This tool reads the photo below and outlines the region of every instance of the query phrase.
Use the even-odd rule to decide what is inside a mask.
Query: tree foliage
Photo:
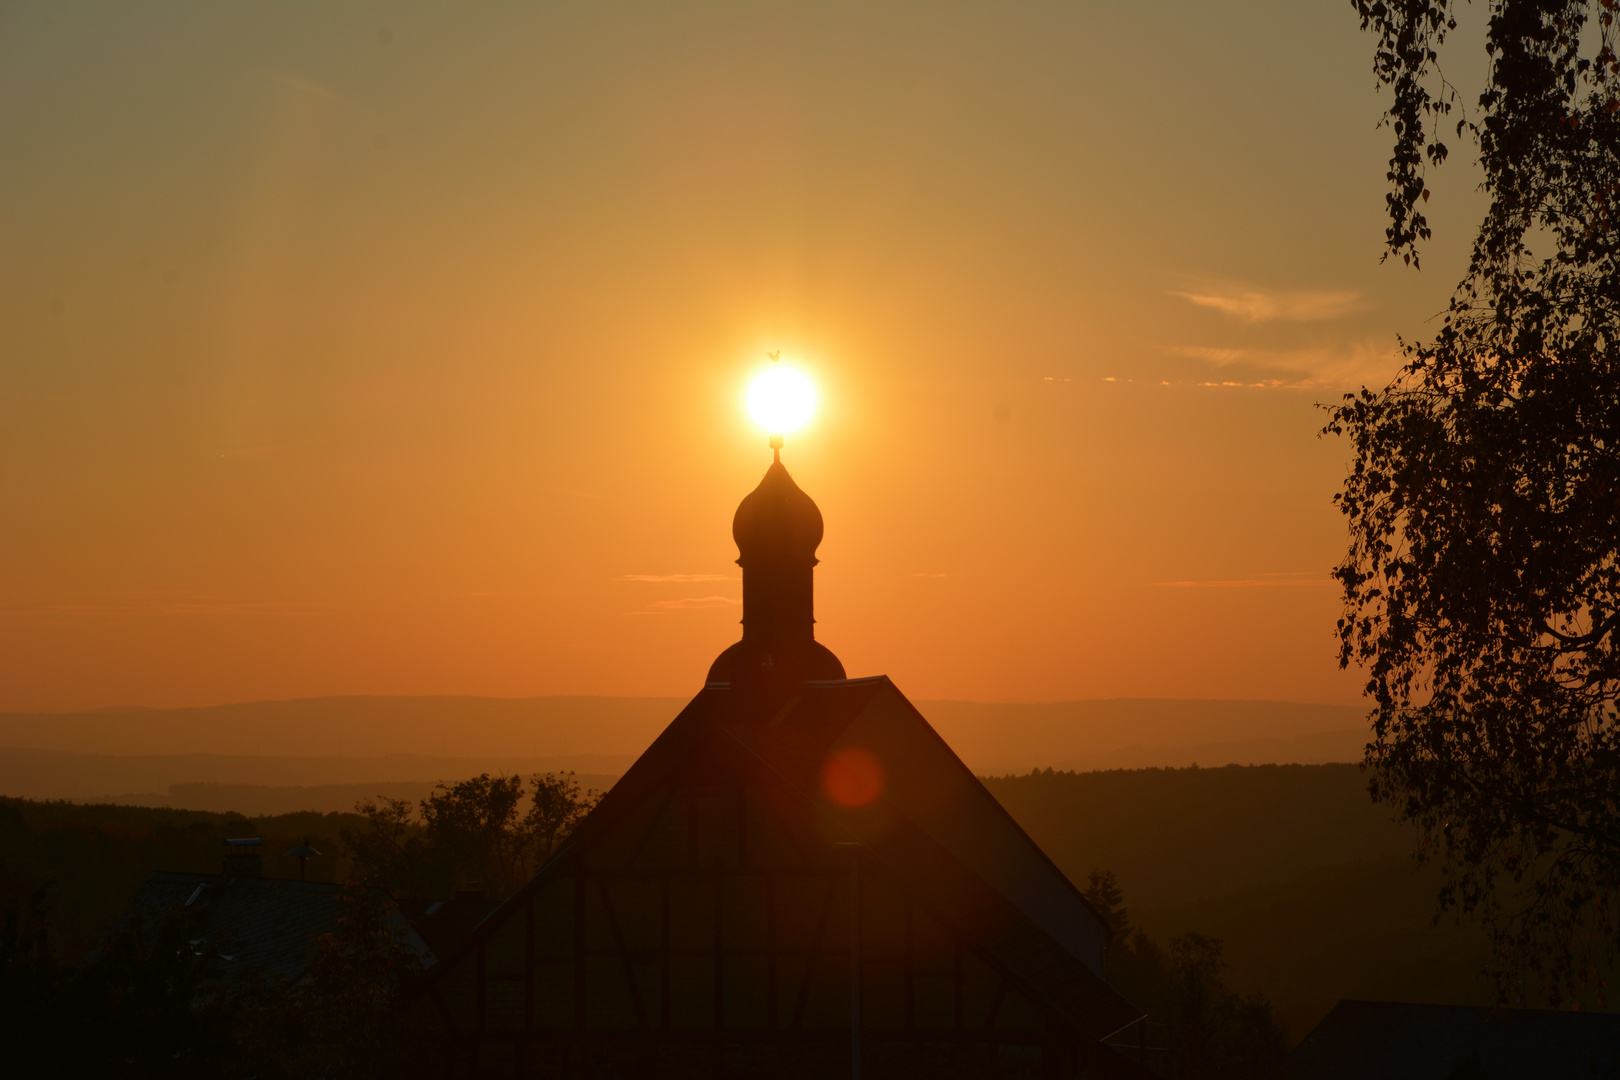
[[[50,913],[41,895],[26,910],[9,903],[0,912],[0,1028],[7,1075],[23,1078],[115,1077],[133,1080],[184,1078],[355,1080],[432,1072],[434,1052],[403,1025],[398,1004],[421,968],[416,952],[405,943],[405,924],[380,889],[348,886],[336,928],[316,941],[308,965],[298,980],[257,976],[222,980],[215,953],[193,914],[177,908],[148,923],[136,917],[111,932],[85,964],[64,964],[50,953],[46,929]]]
[[[404,924],[382,890],[350,883],[343,891],[337,928],[317,939],[307,968],[297,981],[261,981],[233,988],[231,1000],[240,1016],[234,1030],[236,1049],[234,1060],[241,1071],[263,1078],[286,1077],[357,1080],[414,1074],[413,1059],[423,1051],[402,1027],[396,1005],[422,970],[419,956],[406,941]]]
[[[1338,503],[1349,522],[1348,555],[1335,572],[1345,595],[1339,630],[1341,664],[1363,665],[1376,708],[1368,754],[1373,794],[1419,828],[1421,854],[1447,871],[1440,906],[1481,916],[1497,942],[1499,991],[1508,1000],[1523,973],[1535,973],[1555,1002],[1581,990],[1597,962],[1614,960],[1620,880],[1620,728],[1615,707],[1620,691],[1620,393],[1615,207],[1620,194],[1620,70],[1611,35],[1619,0],[1488,0],[1488,80],[1471,111],[1441,74],[1440,57],[1459,13],[1456,0],[1352,0],[1364,28],[1375,37],[1374,72],[1392,92],[1387,251],[1416,265],[1419,243],[1430,238],[1425,170],[1446,160],[1449,131],[1476,147],[1487,207],[1463,278],[1432,341],[1403,344],[1405,364],[1389,387],[1349,396],[1333,410],[1326,431],[1348,436],[1354,457]]]
[[[405,800],[382,798],[360,801],[355,810],[367,820],[364,828],[343,830],[342,839],[365,878],[401,896],[445,897],[456,887],[476,886],[495,898],[511,894],[548,859],[601,797],[599,792],[582,790],[572,773],[545,773],[531,777],[482,775],[452,784],[440,783],[415,809]]]
[[[1168,1035],[1167,1045],[1158,1036],[1147,1041],[1161,1053],[1169,1054],[1170,1075],[1194,1080],[1260,1080],[1281,1076],[1288,1043],[1269,1001],[1262,995],[1241,996],[1227,987],[1221,941],[1193,932],[1172,939],[1167,952],[1141,928],[1131,928],[1125,914],[1124,897],[1111,870],[1092,870],[1084,896],[1117,930],[1107,952],[1108,979],[1130,1000],[1147,1010],[1150,1031],[1164,1030]]]
[[[1132,927],[1122,891],[1116,881],[1113,870],[1092,869],[1088,876],[1088,886],[1082,893],[1093,909],[1108,927],[1115,939],[1125,939],[1129,937]]]

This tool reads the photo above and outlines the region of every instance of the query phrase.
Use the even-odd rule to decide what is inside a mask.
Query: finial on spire
[[[785,443],[782,434],[772,434],[769,438],[769,445],[773,452],[773,461],[780,462],[780,451]],[[774,366],[780,360],[780,348],[767,354]]]
[[[748,408],[754,418],[768,434],[775,461],[779,462],[785,432],[797,429],[809,419],[815,408],[815,389],[807,378],[790,365],[780,365],[781,349],[765,353],[773,365],[753,380],[747,395]]]

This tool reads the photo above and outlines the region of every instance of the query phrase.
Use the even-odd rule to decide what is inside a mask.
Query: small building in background
[[[1107,925],[886,676],[849,679],[837,657],[813,638],[812,572],[824,525],[817,506],[791,479],[778,458],[736,512],[733,528],[743,570],[743,638],[714,661],[705,685],[541,871],[479,924],[463,945],[427,974],[410,1028],[439,1024],[457,1075],[527,1077],[1026,1077],[1047,1080],[1146,1076],[1139,1065],[1104,1040],[1142,1017],[1103,977]]]
[[[488,914],[498,906],[497,902],[489,899],[486,891],[480,888],[457,889],[448,900],[399,899],[399,907],[433,952],[440,957],[454,954]]]
[[[231,982],[251,974],[297,982],[305,970],[318,937],[339,929],[344,885],[262,876],[262,842],[256,838],[227,840],[222,870],[219,874],[161,871],[150,874],[115,925],[115,932],[138,924],[150,931],[175,914],[185,919],[189,944],[208,959],[210,979]],[[435,953],[390,900],[390,915],[406,945],[416,952],[425,968],[438,961]]]
[[[1620,1014],[1342,1000],[1293,1050],[1286,1069],[1289,1080],[1519,1080],[1524,1077],[1574,1080],[1615,1076],[1620,1070]]]

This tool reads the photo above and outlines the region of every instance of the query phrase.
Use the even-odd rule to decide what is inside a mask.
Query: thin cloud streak
[[[261,616],[300,617],[323,614],[328,607],[324,602],[238,601],[202,597],[196,598],[138,600],[94,599],[12,604],[0,606],[0,611],[23,616],[56,616],[78,618],[135,617]]]
[[[1223,366],[1243,359],[1250,354],[1244,349],[1195,346],[1178,346],[1167,350],[1173,355],[1202,360]]]
[[[702,597],[687,597],[678,599],[654,602],[645,609],[625,613],[631,615],[658,614],[666,614],[673,611],[714,609],[741,605],[740,599],[715,595]]]
[[[1360,293],[1344,290],[1315,290],[1269,291],[1228,287],[1194,291],[1172,291],[1170,295],[1185,299],[1198,306],[1215,310],[1248,324],[1260,324],[1274,321],[1309,322],[1336,319],[1361,309],[1362,299]]]
[[[1319,390],[1354,389],[1364,385],[1384,386],[1395,376],[1404,361],[1392,342],[1361,341],[1291,350],[1273,350],[1194,346],[1177,346],[1167,350],[1170,354],[1208,362],[1221,369],[1246,364],[1255,374],[1271,373],[1270,377],[1200,381],[1194,380],[1194,385]]]
[[[1307,587],[1328,586],[1336,584],[1333,579],[1319,576],[1314,572],[1287,572],[1283,573],[1264,573],[1238,579],[1166,581],[1148,583],[1153,587],[1178,588],[1243,588],[1266,587]]]
[[[633,574],[623,575],[614,580],[643,583],[694,583],[716,581],[738,580],[734,577],[720,574],[683,574],[677,573],[660,575],[642,574]]]

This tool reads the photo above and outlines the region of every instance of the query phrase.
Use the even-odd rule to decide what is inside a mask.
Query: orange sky
[[[746,380],[779,348],[818,379],[824,407],[783,458],[828,519],[817,583],[818,633],[854,675],[888,673],[913,697],[1024,701],[1131,695],[1355,701],[1360,679],[1334,663],[1332,567],[1345,533],[1330,502],[1346,458],[1313,405],[1390,374],[1395,334],[1424,335],[1461,271],[1477,202],[1459,165],[1433,183],[1436,236],[1421,273],[1379,263],[1387,143],[1364,40],[1347,5],[881,5],[8,5],[0,9],[0,709],[192,704],[343,693],[680,694],[696,690],[711,658],[738,635],[740,585],[729,516],[770,460],[739,404]]]

